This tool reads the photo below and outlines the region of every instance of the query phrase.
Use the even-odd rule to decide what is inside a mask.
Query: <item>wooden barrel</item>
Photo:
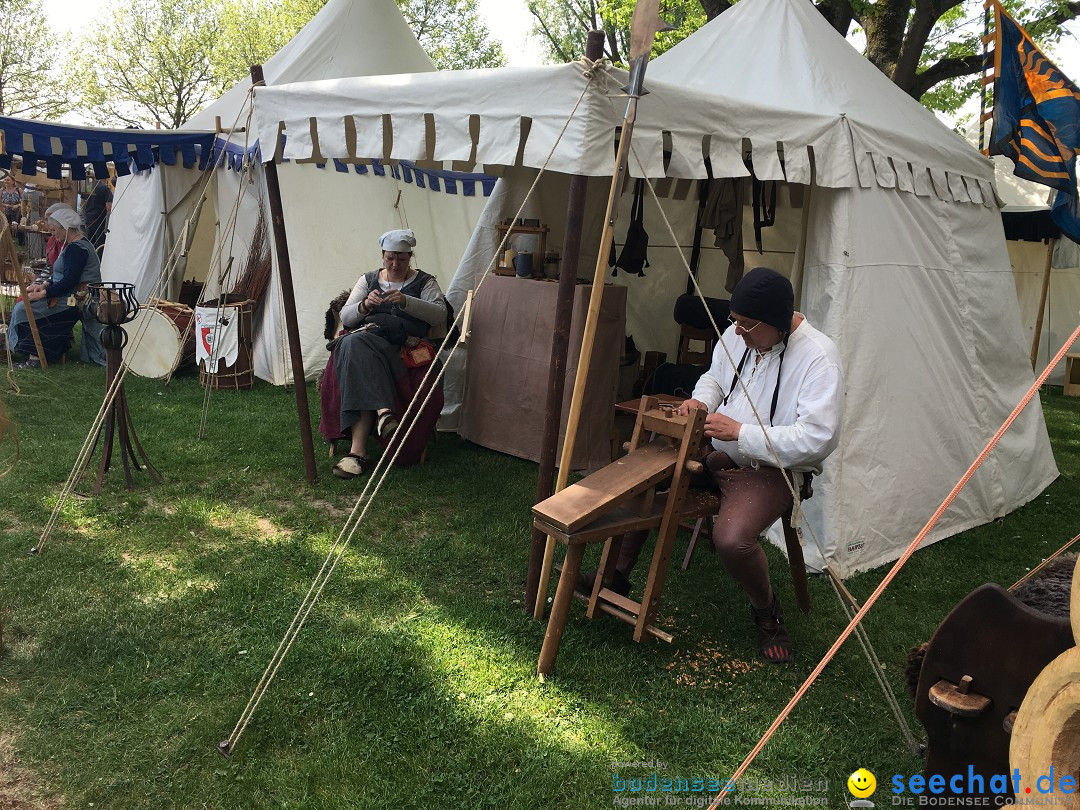
[[[223,360],[219,361],[217,373],[208,372],[205,362],[199,364],[200,385],[214,389],[235,390],[247,390],[252,388],[254,383],[252,326],[254,301],[249,300],[222,304],[222,308],[226,313],[238,318],[238,350],[235,362],[230,365]],[[214,306],[213,301],[203,306]]]

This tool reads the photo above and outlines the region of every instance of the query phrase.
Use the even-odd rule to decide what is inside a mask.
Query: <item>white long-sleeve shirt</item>
[[[838,446],[843,408],[843,377],[837,348],[833,342],[804,319],[790,336],[781,368],[776,411],[770,427],[770,412],[783,343],[774,346],[755,363],[756,352],[751,350],[740,372],[765,428],[759,423],[740,384],[736,383],[725,405],[723,401],[747,346],[734,328],[728,329],[714,348],[711,368],[699,379],[692,396],[707,406],[710,412],[719,412],[741,423],[738,441],[713,441],[714,448],[726,452],[733,461],[741,466],[776,466],[778,460],[785,469],[820,473],[822,461]],[[766,434],[776,452],[776,458],[766,441]]]

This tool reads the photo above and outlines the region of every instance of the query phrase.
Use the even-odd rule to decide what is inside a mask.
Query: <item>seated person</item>
[[[784,474],[794,473],[794,489],[799,489],[803,473],[820,473],[823,460],[838,446],[843,404],[843,381],[838,352],[833,342],[794,310],[791,282],[774,270],[759,266],[743,276],[729,300],[733,329],[726,330],[713,352],[712,363],[679,411],[686,416],[692,407],[708,410],[703,433],[713,443],[705,461],[712,483],[721,494],[721,507],[713,525],[712,542],[723,563],[749,597],[761,657],[772,664],[791,660],[791,640],[784,626],[782,610],[770,583],[767,558],[758,541],[759,535],[792,507],[793,495]],[[624,536],[611,589],[624,594],[630,591],[629,575],[645,542],[647,532],[633,532]],[[592,588],[592,577],[586,574],[580,587]],[[749,399],[736,375],[741,375]],[[728,356],[738,359],[734,368]],[[760,426],[755,410],[765,426]]]
[[[343,327],[354,330],[338,340],[333,351],[333,362],[340,393],[340,416],[342,433],[351,438],[350,451],[334,466],[333,473],[340,478],[353,478],[366,472],[371,467],[366,452],[367,441],[374,427],[380,438],[390,438],[398,426],[400,420],[394,412],[397,380],[406,372],[399,352],[408,337],[427,337],[430,327],[445,324],[447,312],[442,291],[434,277],[410,266],[416,239],[411,230],[393,230],[382,235],[379,240],[382,251],[382,269],[370,271],[360,278],[340,312]]]
[[[73,302],[77,294],[84,293],[86,284],[102,281],[97,253],[93,246],[82,234],[80,216],[67,206],[54,210],[48,221],[53,234],[63,245],[54,266],[51,278],[48,282],[34,283],[27,288],[26,300],[19,301],[13,310],[8,335],[8,346],[11,351],[25,353],[29,359],[18,364],[17,368],[40,368],[40,360],[37,355],[25,307],[30,306],[35,318],[46,359],[53,361],[68,351],[72,343],[72,329],[81,316],[82,301],[77,306]],[[84,349],[89,339],[84,336]],[[101,341],[91,341],[99,347]],[[100,333],[100,324],[95,323]],[[83,327],[92,330],[93,326]]]
[[[0,206],[2,206],[4,215],[11,226],[18,225],[21,219],[21,211],[22,195],[13,176],[8,174],[3,179],[0,191]]]

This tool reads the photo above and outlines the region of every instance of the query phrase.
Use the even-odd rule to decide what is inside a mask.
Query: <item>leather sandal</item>
[[[774,595],[772,603],[769,607],[762,609],[755,608],[751,604],[751,612],[756,631],[759,656],[768,663],[780,664],[790,662],[793,656],[791,639],[784,625],[783,614],[778,598]]]
[[[387,411],[377,416],[377,433],[380,439],[389,440],[397,430],[399,426],[399,421],[397,416],[391,411]]]
[[[357,477],[367,472],[371,463],[369,458],[358,454],[349,453],[337,462],[332,471],[334,476],[343,479],[349,479]]]

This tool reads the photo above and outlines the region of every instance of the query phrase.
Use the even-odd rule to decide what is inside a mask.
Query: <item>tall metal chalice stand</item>
[[[100,338],[106,350],[106,399],[114,391],[103,421],[94,441],[95,447],[104,430],[102,454],[93,491],[95,495],[100,493],[105,472],[110,468],[114,440],[118,439],[127,489],[133,489],[131,467],[146,470],[154,480],[160,481],[161,477],[150,462],[138,439],[129,409],[121,371],[123,349],[129,337],[122,325],[132,320],[138,312],[139,305],[134,296],[134,285],[129,283],[111,282],[89,283],[87,308],[92,316],[105,327]]]

